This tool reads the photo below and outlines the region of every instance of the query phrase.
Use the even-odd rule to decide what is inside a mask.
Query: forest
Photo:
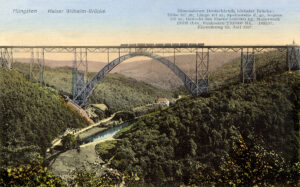
[[[117,169],[126,175],[137,176],[135,180],[129,180],[128,184],[137,185],[208,185],[216,184],[221,185],[297,185],[300,167],[298,151],[299,143],[299,111],[299,101],[300,79],[299,71],[293,72],[286,72],[285,57],[275,52],[270,52],[256,56],[257,81],[249,84],[240,84],[240,74],[234,72],[238,60],[229,64],[211,76],[215,83],[219,80],[232,80],[230,84],[224,85],[220,84],[210,93],[198,98],[190,97],[179,100],[171,107],[147,115],[132,125],[124,129],[115,136],[119,141],[98,144],[104,149],[97,149],[100,156],[106,159],[110,166]]]
[[[87,121],[66,105],[65,101],[56,92],[41,86],[37,83],[30,82],[19,73],[0,68],[0,141],[0,166],[3,168],[13,165],[28,163],[34,160],[38,160],[42,157],[54,138],[61,134],[68,128],[80,128],[88,125]]]

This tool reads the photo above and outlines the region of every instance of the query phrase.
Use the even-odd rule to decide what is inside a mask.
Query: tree
[[[74,134],[69,134],[71,133],[67,134],[66,136],[63,136],[62,141],[61,140],[64,149],[66,150],[69,149],[73,149],[79,147],[79,141]]]

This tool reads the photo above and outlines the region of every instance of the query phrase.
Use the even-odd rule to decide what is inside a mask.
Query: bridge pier
[[[300,55],[299,48],[292,46],[294,47],[287,47],[287,61],[288,69],[289,71],[296,70],[300,70]]]
[[[72,70],[72,93],[73,97],[77,96],[82,89],[84,89],[85,85],[87,82],[88,65],[87,56],[87,49],[85,48],[74,48],[74,58]]]
[[[210,92],[209,91],[209,83],[208,79],[209,73],[209,49],[204,50],[203,47],[200,52],[198,51],[196,51],[196,68],[195,66],[196,71],[195,84],[195,89],[193,92],[194,95],[198,96],[204,93]]]
[[[248,47],[246,51],[241,50],[241,74],[242,82],[244,83],[248,83],[256,80],[255,71],[255,61],[254,50],[253,48],[249,50],[249,48]]]
[[[0,65],[5,68],[10,69],[12,69],[13,59],[13,49],[11,48],[1,48],[1,54]]]
[[[39,48],[35,51],[32,47],[31,52],[31,59],[30,63],[29,78],[32,81],[36,81],[41,83],[39,84],[44,84],[44,76],[45,60],[44,55],[45,57],[45,52],[44,48],[39,49]]]

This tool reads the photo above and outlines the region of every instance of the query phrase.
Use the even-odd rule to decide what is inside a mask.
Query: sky
[[[232,45],[247,44],[260,45],[264,44],[283,45],[292,43],[293,39],[298,45],[300,42],[300,5],[299,0],[198,0],[98,0],[16,0],[10,1],[4,0],[0,0],[0,45],[119,45],[125,43],[204,43],[207,45]],[[196,9],[200,10],[213,9],[267,9],[272,11],[277,14],[281,14],[280,22],[266,26],[255,26],[251,29],[231,29],[227,30],[209,29],[199,29],[195,26],[189,25],[178,25],[170,20],[167,13],[177,13],[177,9]],[[87,10],[92,9],[105,10],[105,13],[97,14],[67,14],[65,9],[82,9]],[[15,10],[26,10],[28,9],[37,10],[36,14],[25,14],[13,12]],[[48,13],[49,9],[63,10],[65,13],[58,14],[52,14]]]

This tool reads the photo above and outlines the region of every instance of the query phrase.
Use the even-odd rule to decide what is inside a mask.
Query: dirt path
[[[109,121],[114,117],[116,113],[112,114],[111,116],[100,121],[95,124],[82,129],[81,130],[76,132],[75,135],[77,135],[85,131],[95,127],[99,125],[101,123],[103,123]]]
[[[86,131],[91,130],[91,129],[96,127],[101,123],[103,123],[109,121],[114,117],[117,112],[111,115],[111,116],[100,121],[93,125],[86,127],[82,129],[81,129],[75,133],[73,134],[76,136]],[[51,148],[55,148],[54,147],[61,144],[61,138],[56,138],[56,139],[52,141],[52,145]],[[51,150],[49,149],[46,151],[48,152]]]
[[[63,180],[64,182],[69,183],[73,180],[75,176],[74,173],[76,170],[83,170],[96,172],[97,175],[100,175],[104,173],[108,168],[104,166],[105,162],[97,155],[95,148],[96,144],[107,141],[111,140],[115,140],[112,138],[109,138],[101,140],[94,142],[93,142],[86,144],[80,146],[80,152],[75,149],[69,150],[65,152],[60,154],[57,158],[50,162],[49,167],[49,168],[55,175],[60,176]]]
[[[92,142],[85,144],[84,144],[79,147],[83,148],[91,146],[91,147],[94,146],[94,149],[96,145],[103,142],[108,141],[117,140],[112,137],[109,138],[103,139],[98,141]]]

